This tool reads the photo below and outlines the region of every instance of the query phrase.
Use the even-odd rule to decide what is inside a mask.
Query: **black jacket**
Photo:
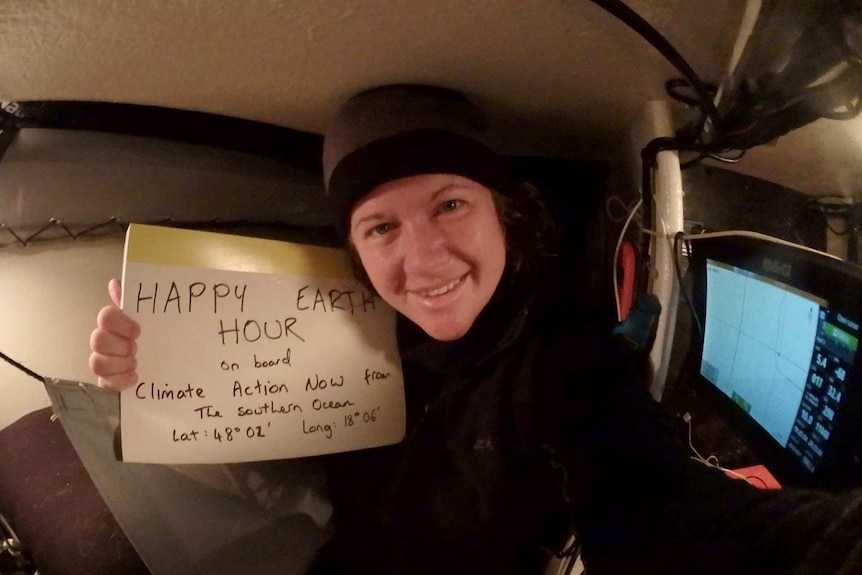
[[[467,336],[453,343],[434,342],[405,321],[398,325],[408,404],[408,434],[399,445],[329,456],[325,459],[336,516],[336,534],[321,554],[313,573],[507,574],[542,573],[552,553],[562,549],[570,532],[578,532],[589,575],[713,573],[788,574],[799,568],[800,573],[862,573],[859,542],[862,531],[862,514],[851,495],[841,497],[802,491],[763,492],[690,460],[676,439],[670,420],[647,392],[645,361],[614,341],[594,310],[580,310],[548,281],[506,278]],[[837,564],[830,570],[813,569],[828,560]]]

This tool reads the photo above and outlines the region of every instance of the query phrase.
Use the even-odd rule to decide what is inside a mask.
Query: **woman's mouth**
[[[437,297],[445,294],[456,288],[465,278],[466,274],[449,283],[434,289],[426,291],[418,292],[422,297]]]

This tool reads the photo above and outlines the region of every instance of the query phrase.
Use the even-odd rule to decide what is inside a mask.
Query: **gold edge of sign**
[[[131,224],[128,231],[129,237],[126,260],[130,262],[231,271],[293,275],[310,277],[352,278],[345,250],[298,244],[289,242],[201,231],[140,224]]]

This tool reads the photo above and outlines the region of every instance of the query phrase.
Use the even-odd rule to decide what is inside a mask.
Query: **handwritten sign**
[[[351,277],[345,252],[339,250],[205,232],[132,224],[127,231],[123,277],[123,310],[141,324],[142,332],[137,347],[139,383],[121,393],[121,428],[123,460],[131,462],[166,463],[220,463],[288,458],[338,452],[398,443],[406,432],[403,380],[395,336],[395,311]]]

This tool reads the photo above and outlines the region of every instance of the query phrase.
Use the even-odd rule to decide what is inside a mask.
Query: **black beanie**
[[[347,101],[340,109],[324,140],[323,159],[324,181],[339,236],[346,240],[349,233],[349,215],[356,202],[379,185],[401,178],[417,175],[438,173],[464,176],[491,189],[504,191],[507,181],[505,165],[488,144],[485,134],[485,121],[481,111],[460,93],[442,88],[417,85],[391,85],[377,88],[361,93]]]

